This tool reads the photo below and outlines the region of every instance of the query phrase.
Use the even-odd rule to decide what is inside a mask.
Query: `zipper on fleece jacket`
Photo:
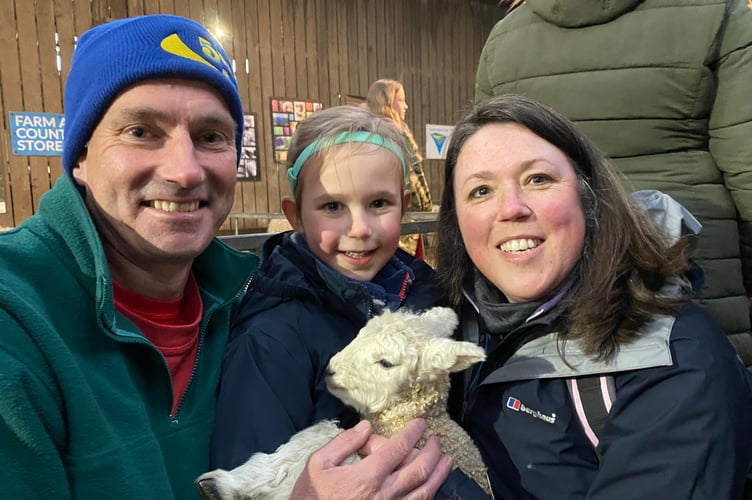
[[[206,313],[206,319],[199,333],[199,342],[193,368],[187,384],[179,401],[174,415],[170,413],[171,421],[175,424],[179,423],[178,415],[183,406],[184,401],[193,381],[198,364],[201,358],[207,328],[212,318],[214,313],[217,309],[226,305],[228,301],[216,305]],[[257,272],[254,271],[242,289],[237,293],[233,297],[229,302],[234,303],[238,303],[249,288]],[[172,382],[172,377],[170,376],[171,397],[174,396],[174,388]],[[169,374],[169,368],[163,354],[162,357],[163,363]]]
[[[199,332],[199,342],[195,359],[192,371],[185,389],[176,408],[174,416],[170,409],[167,412],[171,422],[175,424],[179,423],[179,415],[185,399],[193,381],[203,349],[204,342],[206,331],[215,311],[219,308],[224,306],[229,302],[238,302],[241,297],[247,292],[256,274],[255,270],[249,278],[244,286],[230,299],[214,306],[206,312],[205,321],[202,321],[202,326]],[[113,327],[112,330],[106,327],[102,319],[99,315],[97,320],[100,328],[107,332],[120,342],[143,345],[159,356],[163,369],[163,373],[167,373],[168,385],[170,389],[169,398],[169,407],[171,408],[174,395],[174,390],[172,378],[165,358],[161,351],[142,335],[118,328],[114,317],[112,323]]]

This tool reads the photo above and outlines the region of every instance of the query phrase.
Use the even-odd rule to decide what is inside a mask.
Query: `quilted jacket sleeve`
[[[485,99],[493,96],[493,89],[489,80],[487,59],[488,55],[488,40],[482,51],[479,61],[476,74],[475,93],[475,102],[478,103]],[[493,33],[499,27],[498,22],[487,39],[489,40],[493,37]]]
[[[725,24],[721,29],[712,62],[717,79],[717,91],[709,123],[709,147],[711,155],[724,176],[725,183],[730,192],[738,213],[740,233],[744,283],[748,294],[752,292],[752,95],[749,84],[752,79],[752,11],[745,0],[728,0]]]

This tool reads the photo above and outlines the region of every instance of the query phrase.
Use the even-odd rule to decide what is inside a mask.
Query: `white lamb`
[[[450,339],[458,321],[452,309],[437,307],[420,314],[405,312],[387,312],[370,320],[352,342],[330,360],[327,378],[327,387],[331,393],[355,409],[373,424],[374,432],[388,437],[400,430],[410,419],[421,417],[427,421],[428,427],[419,446],[431,435],[439,436],[442,452],[451,455],[455,464],[490,494],[490,488],[485,467],[477,449],[465,431],[447,415],[446,408],[450,372],[461,371],[485,358],[484,349],[471,343]],[[310,454],[340,432],[331,421],[324,421],[301,431],[271,454],[256,453],[244,464],[230,471],[216,470],[204,474],[196,480],[204,499],[218,500],[243,498],[256,499],[287,499]]]
[[[287,500],[311,453],[324,445],[342,431],[335,421],[323,420],[297,433],[272,454],[262,453],[255,453],[243,464],[229,471],[218,469],[205,473],[197,478],[196,482],[202,497],[207,500]],[[348,464],[358,462],[360,457],[352,454],[344,463]]]

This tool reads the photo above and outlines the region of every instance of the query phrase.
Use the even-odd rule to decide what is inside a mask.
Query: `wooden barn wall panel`
[[[40,198],[62,173],[60,157],[32,157],[12,155],[8,117],[10,111],[59,113],[62,109],[62,91],[77,37],[91,26],[124,17],[158,13],[179,14],[202,22],[212,31],[223,30],[225,34],[219,37],[233,62],[245,109],[256,114],[257,144],[260,180],[238,182],[233,212],[279,214],[281,197],[288,194],[284,165],[275,163],[272,147],[270,97],[278,96],[320,101],[327,107],[343,104],[347,95],[365,96],[371,83],[378,78],[394,78],[404,83],[409,106],[407,119],[421,148],[425,145],[425,123],[453,124],[472,104],[475,67],[486,36],[502,12],[491,2],[478,0],[52,0],[46,1],[4,0],[0,16],[0,105],[3,111],[0,120],[0,157],[6,213],[0,213],[0,226],[16,226],[35,212]],[[443,160],[425,160],[425,167],[435,203],[439,201],[443,184]],[[246,219],[224,225],[222,230],[258,231],[266,227],[268,219]]]
[[[62,88],[67,77],[70,67],[70,62],[74,48],[74,39],[83,28],[78,29],[77,24],[86,26],[90,25],[90,14],[83,19],[77,19],[74,10],[74,2],[71,0],[55,0],[55,24],[54,28],[58,35],[58,46],[61,65],[60,71],[57,77]],[[62,170],[61,162],[56,161],[50,161],[51,167],[54,167],[53,174],[53,179],[57,177]],[[60,110],[62,110],[62,99],[61,104]]]
[[[262,205],[257,202],[257,212],[275,212],[270,201],[270,196],[275,200],[278,196],[278,185],[277,168],[273,158],[270,102],[269,97],[280,94],[284,89],[275,92],[273,69],[273,57],[270,40],[270,26],[272,22],[269,3],[277,0],[258,0],[257,5],[257,25],[246,27],[250,30],[257,29],[259,41],[257,67],[250,70],[259,72],[261,86],[259,98],[259,123],[258,128],[262,162],[261,173],[261,195],[266,203]],[[271,191],[270,187],[274,187],[274,192]]]
[[[367,58],[366,62],[360,61],[360,64],[365,64],[367,69],[367,79],[369,82],[362,94],[359,95],[365,96],[370,85],[371,81],[379,78],[379,74],[377,66],[378,52],[377,32],[379,31],[376,27],[377,23],[373,22],[376,17],[377,8],[375,1],[364,0],[366,3],[366,13],[364,22],[366,27],[365,33],[367,49]],[[365,36],[362,32],[359,36]]]
[[[177,14],[176,5],[176,1],[180,5],[184,4],[184,0],[163,0],[159,0],[159,9],[160,7],[159,13],[173,14]]]
[[[258,26],[259,20],[257,7],[254,2],[246,2],[242,0],[233,0],[233,12],[237,12],[238,16],[235,20],[234,30],[241,32],[245,35],[245,43],[237,46],[235,53],[238,60],[243,59],[244,71],[239,73],[247,86],[247,94],[243,96],[245,104],[249,104],[249,111],[256,114],[257,156],[260,160],[258,166],[261,177],[261,182],[241,182],[242,188],[242,199],[243,205],[237,211],[243,211],[257,213],[267,211],[268,204],[267,179],[268,173],[266,168],[271,150],[269,145],[270,141],[270,131],[267,125],[269,118],[263,114],[268,111],[268,106],[262,97],[264,93],[262,87],[262,74],[260,66],[260,43]],[[256,229],[256,225],[252,224],[246,229]]]
[[[73,15],[74,31],[73,29],[74,39],[60,39],[61,48],[64,44],[70,47],[70,52],[63,56],[62,64],[63,68],[63,82],[67,77],[70,67],[70,63],[73,51],[75,47],[75,39],[90,27],[94,25],[94,21],[90,2],[86,0],[72,0],[73,8]],[[58,33],[62,34],[64,31],[58,28]]]
[[[50,32],[49,26],[55,27],[56,23],[55,8],[54,2],[38,2],[36,33],[38,43],[39,63],[42,104],[43,109],[48,112],[57,113],[62,113],[63,108],[62,93],[63,84],[60,73],[57,68],[57,43],[54,31]],[[49,157],[43,157],[31,172],[32,176],[33,205],[35,210],[42,194],[51,188],[53,179],[57,179],[62,173],[62,167],[59,161],[49,161]]]
[[[8,6],[0,12],[0,59],[2,63],[0,67],[0,102],[3,107],[3,112],[0,118],[2,136],[0,140],[2,163],[0,173],[2,177],[3,187],[0,191],[6,206],[6,213],[0,213],[0,226],[8,227],[14,225],[14,216],[21,220],[29,216],[31,211],[28,181],[21,182],[21,178],[16,178],[15,172],[24,159],[11,155],[11,146],[9,116],[6,110],[23,109],[22,100],[19,56],[16,35],[17,30],[15,8],[15,2],[10,2]],[[29,199],[24,208],[21,199],[25,197]]]
[[[9,61],[3,60],[3,72],[17,73],[17,80],[19,87],[28,91],[11,97],[16,106],[8,110],[42,109],[39,97],[40,93],[39,85],[32,82],[30,62],[27,57],[35,58],[32,53],[36,50],[36,40],[34,22],[34,12],[24,8],[27,2],[20,0],[15,2],[15,19],[16,25],[11,31],[16,34],[16,39],[10,47],[15,49]],[[13,199],[14,219],[25,219],[33,213],[33,194],[30,173],[30,164],[33,157],[17,156],[11,156],[9,178]],[[15,60],[15,66],[10,62]]]
[[[267,63],[271,65],[272,89],[277,92],[276,96],[295,97],[290,94],[290,86],[294,84],[285,80],[284,62],[285,62],[283,25],[281,4],[280,0],[269,0],[270,37],[271,41],[270,57],[262,60],[262,66]],[[274,162],[273,150],[270,150],[267,160],[268,198],[268,213],[281,212],[281,199],[285,182],[285,170],[281,164]],[[263,122],[266,128],[271,128],[271,115],[268,120]],[[262,106],[269,107],[269,98]]]
[[[220,37],[230,58],[234,65],[240,94],[247,114],[258,110],[252,106],[259,104],[250,102],[251,93],[247,62],[252,45],[248,39],[245,27],[245,17],[244,2],[227,0],[221,0],[219,4],[219,11],[230,20],[226,28],[232,35],[231,40],[224,40],[224,37]],[[248,208],[252,207],[255,212],[255,203],[254,182],[236,182],[234,203],[232,208],[232,212],[240,212],[244,210],[244,206]],[[247,230],[245,221],[240,221],[240,229]],[[227,221],[223,229],[229,230],[231,221]]]

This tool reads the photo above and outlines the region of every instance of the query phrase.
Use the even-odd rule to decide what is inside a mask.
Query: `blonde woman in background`
[[[405,117],[408,107],[403,84],[397,80],[389,79],[378,79],[370,86],[366,101],[367,107],[373,112],[392,120],[402,132],[412,152],[408,162],[410,167],[409,176],[411,193],[412,193],[409,210],[431,212],[433,207],[431,196],[427,180],[422,165],[423,158],[409,126],[405,121]],[[399,246],[423,259],[423,242],[420,234],[402,235]]]

